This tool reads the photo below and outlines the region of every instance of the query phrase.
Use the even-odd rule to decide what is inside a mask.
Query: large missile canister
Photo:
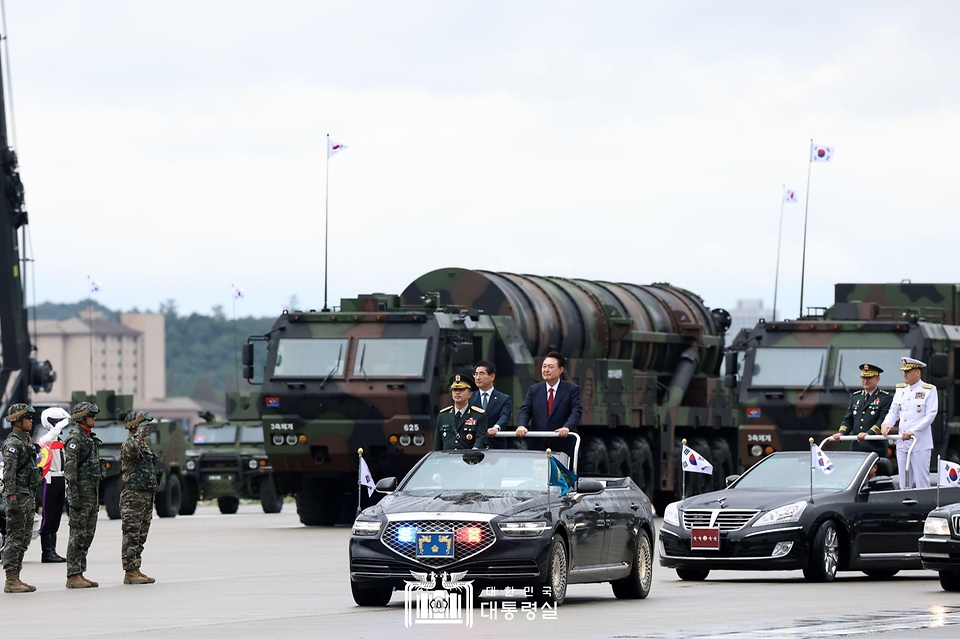
[[[720,358],[720,341],[712,338],[720,334],[711,314],[698,297],[688,291],[665,284],[641,285],[450,268],[434,270],[418,278],[403,291],[401,298],[403,305],[421,306],[426,293],[440,293],[440,306],[455,306],[513,318],[531,354],[541,358],[554,349],[568,358],[606,358],[631,360],[635,368],[642,370],[671,371],[676,369],[684,352],[692,346],[700,352],[697,372],[711,372]]]

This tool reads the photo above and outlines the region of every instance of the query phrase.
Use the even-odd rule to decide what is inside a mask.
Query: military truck
[[[267,336],[252,336],[243,350],[244,377],[262,385],[259,398],[267,454],[278,494],[295,493],[301,522],[310,525],[332,525],[355,502],[359,447],[375,478],[402,475],[433,446],[435,422],[439,410],[450,403],[446,380],[456,372],[470,373],[477,360],[489,360],[497,365],[496,388],[514,397],[514,422],[527,388],[537,380],[545,354],[556,349],[567,358],[565,378],[580,385],[584,410],[579,430],[583,438],[579,467],[582,474],[628,474],[661,506],[677,497],[680,489],[680,438],[713,461],[716,476],[698,476],[688,480],[688,491],[717,486],[735,467],[736,423],[731,394],[718,377],[730,315],[722,309],[708,310],[696,294],[667,284],[640,285],[448,268],[417,277],[400,295],[375,294],[342,300],[338,311],[283,312]],[[265,360],[261,375],[254,372],[254,348],[259,344]]]
[[[120,447],[129,435],[122,420],[133,407],[133,395],[118,395],[113,391],[98,391],[94,396],[78,390],[72,393],[72,403],[83,402],[96,403],[100,409],[94,432],[103,443],[100,448],[100,456],[104,466],[105,476],[100,485],[100,502],[105,506],[109,519],[119,519],[121,515],[119,499],[123,486],[121,474]],[[164,465],[164,475],[157,492],[155,506],[159,517],[175,517],[180,509],[182,476],[185,467],[187,442],[183,429],[175,422],[160,420],[150,424],[149,446]]]
[[[735,338],[727,357],[725,384],[737,393],[740,428],[739,453],[742,469],[775,451],[805,449],[811,436],[818,441],[839,429],[853,391],[860,390],[859,365],[866,362],[883,368],[880,387],[891,392],[903,381],[900,358],[905,356],[920,359],[928,364],[922,378],[938,388],[939,412],[932,427],[936,450],[931,459],[936,460],[937,452],[946,459],[960,462],[960,404],[957,400],[960,381],[960,284],[915,284],[907,282],[899,284],[836,284],[834,306],[814,310],[799,320],[760,322],[753,330],[744,330]]]
[[[267,459],[264,449],[264,434],[257,406],[257,396],[253,394],[228,393],[227,398],[227,422],[216,422],[212,413],[206,412],[200,414],[204,421],[194,426],[192,441],[194,447],[187,452],[186,469],[180,515],[189,515],[195,512],[198,499],[207,500],[216,499],[221,513],[232,514],[237,512],[240,499],[259,499],[264,513],[280,513],[283,505],[283,496],[276,493],[267,473]]]

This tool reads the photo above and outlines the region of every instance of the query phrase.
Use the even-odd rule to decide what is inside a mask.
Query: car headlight
[[[519,537],[533,537],[541,534],[549,528],[547,522],[541,521],[533,522],[502,522],[497,525],[505,536]]]
[[[679,517],[678,502],[672,502],[666,506],[663,515],[663,522],[677,526],[680,526]]]
[[[944,518],[930,516],[924,522],[923,535],[942,536],[951,536],[948,520]]]
[[[195,461],[191,459],[186,462],[186,470],[191,471],[195,470],[196,466],[196,462]]]
[[[252,470],[256,469],[258,465],[257,460],[255,459],[250,459],[248,462],[248,468]]]
[[[798,521],[802,513],[805,509],[807,505],[807,501],[802,501],[774,509],[766,513],[752,525],[753,527],[779,524]]]
[[[353,526],[352,534],[359,536],[372,536],[377,534],[381,527],[381,521],[366,521],[356,520]]]

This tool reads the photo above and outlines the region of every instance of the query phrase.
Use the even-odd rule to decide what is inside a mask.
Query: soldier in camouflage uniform
[[[67,551],[67,588],[93,588],[99,585],[84,576],[87,554],[95,534],[99,509],[99,485],[103,475],[99,451],[99,447],[102,443],[92,431],[96,424],[96,416],[99,411],[97,404],[81,402],[72,407],[71,420],[77,424],[77,428],[71,432],[65,443],[64,452],[64,476],[67,482],[67,501],[69,508],[69,539]]]
[[[122,565],[125,572],[124,584],[150,584],[156,581],[140,571],[141,557],[153,514],[155,494],[162,476],[157,457],[147,445],[145,439],[149,433],[149,423],[152,419],[148,412],[134,411],[126,417],[125,426],[131,434],[122,445],[120,450],[122,477],[125,484],[120,497],[122,528]]]
[[[36,508],[35,495],[41,480],[41,473],[37,463],[39,448],[29,437],[33,427],[34,406],[16,402],[8,409],[6,420],[12,424],[12,432],[3,443],[2,460],[3,497],[6,515],[6,526],[5,543],[2,554],[2,561],[6,576],[4,592],[11,593],[34,592],[36,588],[19,580],[23,556],[31,540],[33,520]]]

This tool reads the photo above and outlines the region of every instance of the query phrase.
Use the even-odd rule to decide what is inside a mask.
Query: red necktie
[[[548,392],[548,415],[549,417],[552,413],[554,398],[554,389],[549,387]]]

